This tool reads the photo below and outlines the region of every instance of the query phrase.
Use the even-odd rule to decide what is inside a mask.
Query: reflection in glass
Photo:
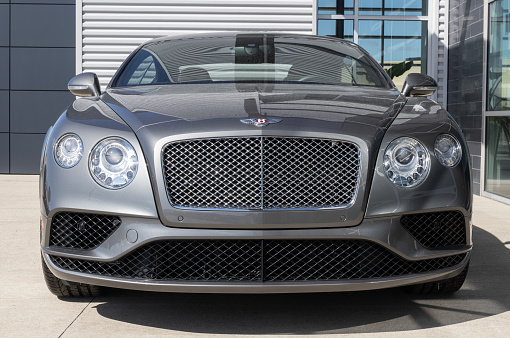
[[[353,27],[354,23],[353,20],[324,20],[320,19],[318,22],[318,35],[325,36],[329,36],[341,38],[348,40],[352,42],[353,40]]]
[[[499,0],[491,4],[489,9],[490,19],[488,57],[487,84],[488,91],[487,96],[487,110],[491,111],[498,110],[510,110],[510,104],[509,100],[510,94],[510,46],[509,42],[510,20],[509,5],[510,1]]]
[[[510,198],[510,117],[487,117],[487,130],[486,143],[487,149],[485,190],[498,195]]]
[[[426,16],[427,12],[428,0],[359,0],[359,15],[388,15],[411,16]]]
[[[359,38],[358,43],[365,49],[379,62],[392,78],[397,87],[401,88],[407,74],[415,72],[426,74],[427,36],[427,21],[401,21],[379,20],[359,20]]]

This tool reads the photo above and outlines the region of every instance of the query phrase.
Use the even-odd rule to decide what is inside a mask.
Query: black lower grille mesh
[[[466,244],[466,225],[464,217],[462,213],[457,211],[447,211],[443,212],[439,212],[412,214],[402,216],[400,222],[403,227],[423,246],[429,248],[435,248],[454,245],[461,245]]]
[[[465,254],[417,261],[408,261],[377,244],[368,241],[354,240],[175,240],[149,243],[118,260],[110,263],[98,262],[51,256],[52,262],[60,268],[77,272],[96,274],[105,276],[135,278],[154,280],[209,281],[309,281],[374,278],[406,275],[416,273],[432,271],[457,265],[464,259]]]
[[[50,246],[55,246],[79,249],[91,249],[97,247],[107,239],[118,227],[121,223],[120,217],[115,216],[103,215],[79,213],[62,212],[54,215],[51,222],[50,241]]]

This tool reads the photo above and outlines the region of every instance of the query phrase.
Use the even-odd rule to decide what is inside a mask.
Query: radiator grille
[[[174,240],[149,243],[118,260],[110,263],[80,260],[55,256],[51,256],[53,263],[63,269],[106,276],[155,280],[210,281],[310,281],[376,278],[407,275],[415,273],[427,272],[455,266],[461,263],[466,254],[416,261],[408,261],[377,244],[368,241],[356,240]]]
[[[118,227],[121,223],[120,217],[114,216],[66,212],[62,212],[54,215],[51,222],[50,241],[50,246],[55,246],[79,249],[92,249],[103,243]]]
[[[346,141],[307,138],[265,137],[250,137],[236,138],[225,138],[189,140],[169,143],[164,147],[162,160],[167,193],[170,203],[176,207],[210,209],[297,209],[339,207],[344,207],[353,203],[356,196],[360,171],[360,151],[357,145]]]
[[[403,227],[423,246],[429,248],[435,248],[454,245],[459,245],[466,244],[466,225],[464,217],[462,213],[457,211],[448,211],[444,212],[439,212],[412,214],[402,216],[400,222]]]

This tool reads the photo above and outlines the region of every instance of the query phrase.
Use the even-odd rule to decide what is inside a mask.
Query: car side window
[[[117,87],[126,86],[151,85],[152,84],[166,84],[170,83],[168,76],[158,60],[149,52],[141,49],[129,63],[119,77],[116,83]]]

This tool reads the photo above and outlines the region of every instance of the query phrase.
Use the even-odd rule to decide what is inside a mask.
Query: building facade
[[[103,88],[123,60],[139,43],[155,37],[193,32],[236,30],[263,30],[335,36],[356,42],[372,54],[389,73],[399,88],[409,72],[427,73],[438,80],[439,89],[433,98],[450,111],[461,126],[468,142],[473,168],[474,192],[510,203],[510,105],[507,100],[510,93],[508,67],[510,67],[508,33],[510,29],[509,0],[231,0],[38,0],[0,0],[0,14],[3,27],[0,31],[0,57],[3,62],[0,72],[0,173],[37,173],[40,147],[46,130],[73,98],[66,90],[67,81],[76,73],[91,71],[97,73]]]
[[[75,71],[75,13],[75,0],[0,0],[0,173],[32,174],[38,172],[41,148],[45,133],[74,97],[66,89],[67,82]]]

